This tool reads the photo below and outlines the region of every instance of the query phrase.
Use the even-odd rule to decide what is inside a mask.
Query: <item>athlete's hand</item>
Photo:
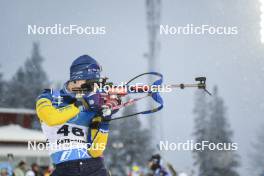
[[[112,111],[108,106],[104,105],[102,107],[102,115],[103,117],[107,117],[112,115]]]
[[[99,125],[99,129],[105,131],[103,132],[107,132],[109,129],[109,122],[111,121],[112,115],[112,111],[108,106],[104,105],[103,104],[101,111],[101,115],[102,119]]]
[[[101,95],[102,94],[96,93],[89,93],[91,94],[86,94],[82,96],[82,99],[85,101],[82,101],[83,105],[89,110],[96,111],[102,108],[100,107],[103,105],[103,101]]]
[[[103,106],[106,107],[107,107],[112,110],[117,106],[121,104],[121,100],[119,96],[115,95],[109,95],[105,98]]]

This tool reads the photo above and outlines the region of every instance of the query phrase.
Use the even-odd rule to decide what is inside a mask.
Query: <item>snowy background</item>
[[[97,58],[103,66],[104,74],[111,78],[114,82],[124,81],[147,70],[147,62],[143,55],[148,51],[145,2],[140,0],[128,1],[117,0],[113,1],[93,0],[84,2],[56,1],[35,1],[31,0],[26,3],[18,0],[0,2],[0,19],[1,23],[0,32],[0,46],[1,50],[0,65],[5,79],[9,79],[30,55],[32,43],[37,40],[40,44],[41,54],[45,58],[44,67],[51,81],[56,82],[65,82],[69,76],[69,67],[73,59],[85,53]],[[260,17],[259,2],[255,0],[250,1],[244,0],[203,0],[199,1],[191,0],[184,1],[176,0],[162,1],[161,23],[178,26],[189,24],[201,25],[202,24],[232,26],[238,26],[238,35],[226,36],[214,36],[206,35],[200,36],[190,35],[160,36],[161,47],[160,56],[157,67],[159,71],[163,73],[167,83],[180,82],[192,82],[194,77],[205,74],[208,78],[209,89],[218,84],[219,91],[228,109],[227,113],[234,135],[234,142],[238,143],[238,152],[241,157],[242,165],[239,170],[242,176],[250,176],[250,166],[249,153],[252,148],[252,143],[255,139],[257,130],[264,121],[264,98],[263,94],[264,78],[264,46],[260,41]],[[192,139],[194,94],[194,90],[187,90],[164,94],[165,108],[159,115],[163,122],[163,140],[168,140],[172,142],[183,142]],[[46,25],[61,24],[66,25],[73,24],[95,26],[106,26],[106,35],[98,36],[27,35],[27,24]],[[187,170],[193,167],[193,162],[191,152],[165,152],[166,159],[170,161],[180,170]]]

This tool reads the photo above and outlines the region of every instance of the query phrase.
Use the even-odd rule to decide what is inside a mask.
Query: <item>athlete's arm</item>
[[[37,101],[36,106],[36,111],[39,118],[42,121],[49,126],[54,126],[63,124],[75,116],[79,113],[79,109],[72,104],[69,105],[61,108],[56,108],[52,106],[52,103],[50,99],[46,98],[41,98]]]
[[[93,119],[91,125],[92,123],[92,127],[90,129],[90,139],[87,139],[91,141],[91,147],[88,148],[88,152],[93,158],[102,156],[107,144],[109,129],[109,121],[106,121],[102,122],[102,117],[98,116]],[[116,112],[109,111],[108,109],[103,109],[101,115],[108,118],[109,119],[111,119],[111,115]],[[108,104],[117,104],[117,105],[121,104],[121,99],[117,98],[116,98],[109,100]],[[98,124],[94,126],[93,125],[93,124]]]
[[[99,124],[99,126],[95,125],[95,127],[91,127],[91,143],[92,141],[91,147],[88,148],[88,153],[94,158],[102,156],[107,144],[108,138],[109,127],[109,123],[107,122],[108,123],[101,122],[101,117],[97,117],[93,119],[93,124]]]

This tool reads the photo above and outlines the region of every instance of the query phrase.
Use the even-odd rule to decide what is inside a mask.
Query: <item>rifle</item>
[[[179,84],[163,85],[163,74],[156,72],[149,72],[138,75],[129,80],[126,84],[122,85],[115,85],[111,82],[107,82],[107,78],[102,78],[98,81],[94,81],[88,80],[77,89],[72,90],[80,97],[88,92],[93,92],[99,95],[99,101],[101,106],[105,106],[114,111],[136,103],[137,102],[148,97],[152,97],[155,102],[159,104],[159,106],[153,108],[148,110],[142,111],[135,113],[113,118],[108,121],[111,121],[121,119],[141,114],[147,114],[154,113],[161,110],[163,107],[163,100],[161,96],[160,97],[160,92],[165,89],[176,89],[197,88],[205,91],[208,95],[212,95],[206,88],[206,77],[196,77],[195,79],[196,83],[188,84],[183,83]],[[131,83],[140,77],[144,76],[147,75],[155,75],[158,79],[151,84],[153,85],[131,85]],[[123,103],[114,103],[111,100],[124,97],[130,94],[134,94],[136,93],[141,94],[145,94],[145,95],[137,98],[133,98]]]

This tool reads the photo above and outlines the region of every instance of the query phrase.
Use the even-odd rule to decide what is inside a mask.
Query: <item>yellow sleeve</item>
[[[104,131],[99,129],[91,129],[92,143],[90,148],[88,148],[88,153],[94,158],[102,156],[107,144],[108,138],[108,131]],[[98,117],[94,119],[93,122],[97,121],[98,122],[102,120],[100,119],[102,118]]]
[[[79,109],[72,104],[69,105],[61,108],[56,108],[52,106],[52,102],[48,99],[46,98],[42,98],[38,100],[36,104],[36,111],[38,116],[40,120],[47,124],[49,126],[54,126],[63,124],[75,116],[80,112]]]

